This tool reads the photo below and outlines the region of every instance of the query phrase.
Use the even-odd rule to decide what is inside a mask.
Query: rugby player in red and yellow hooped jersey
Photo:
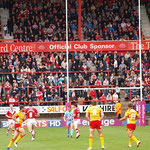
[[[93,100],[92,102],[92,106],[91,106],[87,109],[86,116],[87,120],[90,121],[90,133],[89,142],[89,146],[88,150],[92,150],[93,138],[95,128],[96,130],[97,128],[97,130],[99,134],[101,143],[102,149],[104,149],[104,138],[102,132],[101,121],[103,120],[104,116],[103,110],[98,106],[97,107],[96,103],[97,105],[96,100]]]
[[[20,110],[15,114],[14,114],[12,118],[15,122],[15,133],[7,148],[7,149],[11,149],[12,144],[14,143],[14,144],[17,148],[17,144],[21,138],[25,136],[26,133],[25,132],[24,127],[23,129],[22,124],[25,120],[26,119],[25,114],[25,107],[24,106],[20,106]]]
[[[133,105],[130,101],[128,104],[128,110],[126,112],[124,117],[119,120],[122,121],[126,119],[127,119],[127,131],[129,138],[129,143],[128,147],[132,147],[131,144],[132,144],[132,140],[136,142],[138,148],[141,142],[139,140],[138,141],[134,135],[133,137],[133,133],[136,128],[136,120],[141,118],[139,116],[139,114],[133,109]]]

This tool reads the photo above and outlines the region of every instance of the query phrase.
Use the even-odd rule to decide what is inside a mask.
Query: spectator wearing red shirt
[[[91,90],[90,89],[89,94],[92,99],[96,98],[96,91],[95,90]]]
[[[8,82],[10,81],[6,81],[6,83],[4,85],[5,93],[5,97],[7,97],[7,94],[11,87],[12,87],[10,83]]]
[[[88,66],[84,63],[83,62],[82,69],[83,71],[87,71],[88,70]]]
[[[103,93],[99,100],[100,100],[100,104],[99,102],[100,105],[101,103],[104,104],[106,100],[106,97],[104,93]]]
[[[42,95],[43,95],[41,91],[38,89],[36,93],[36,97],[37,101],[38,102],[42,101]]]

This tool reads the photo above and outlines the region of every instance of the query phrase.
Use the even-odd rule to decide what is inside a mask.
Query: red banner
[[[110,51],[122,51],[135,50],[139,50],[139,41],[89,41],[91,42],[86,41],[78,42],[80,41],[76,41],[74,42],[69,42],[68,47],[70,52],[71,51]],[[40,52],[61,51],[66,51],[66,42],[29,42],[25,43],[0,43],[0,53],[21,52]],[[142,46],[141,44],[142,50],[148,50],[150,47],[150,41],[146,40],[147,41],[142,41]]]

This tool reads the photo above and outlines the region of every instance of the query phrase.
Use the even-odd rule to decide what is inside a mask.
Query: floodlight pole
[[[141,90],[143,90],[142,86],[143,88],[142,81],[143,83],[142,78],[142,53],[141,40],[141,14],[140,5],[141,1],[139,0],[138,1],[138,10],[139,14],[138,12],[139,16],[139,52],[140,66],[140,99],[142,102],[143,98],[143,91]]]
[[[69,67],[68,54],[68,1],[66,0],[65,1],[66,7],[65,5],[66,11],[66,55],[67,69],[67,102],[69,102]]]

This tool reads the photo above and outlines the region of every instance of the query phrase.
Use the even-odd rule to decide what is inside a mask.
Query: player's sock
[[[11,147],[14,142],[14,139],[12,139],[9,144],[8,147]]]
[[[7,130],[7,137],[9,132],[9,127]]]
[[[9,129],[8,127],[6,134],[8,136]]]
[[[79,129],[77,127],[76,131],[77,135],[79,133]]]
[[[101,146],[104,147],[104,138],[105,137],[101,136],[100,137]]]
[[[89,137],[89,148],[92,148],[93,141],[93,137]]]
[[[129,145],[132,145],[132,140],[133,139],[129,138]]]
[[[16,130],[12,129],[12,135],[14,135],[14,131]]]
[[[137,144],[138,141],[135,136],[132,136],[131,139],[135,141]]]
[[[33,138],[35,134],[34,130],[31,130],[30,132],[32,135]]]
[[[67,133],[69,137],[69,130],[67,130]]]
[[[71,136],[73,136],[73,129],[71,129]]]
[[[21,139],[23,136],[21,135],[19,135],[15,142],[18,143]]]

